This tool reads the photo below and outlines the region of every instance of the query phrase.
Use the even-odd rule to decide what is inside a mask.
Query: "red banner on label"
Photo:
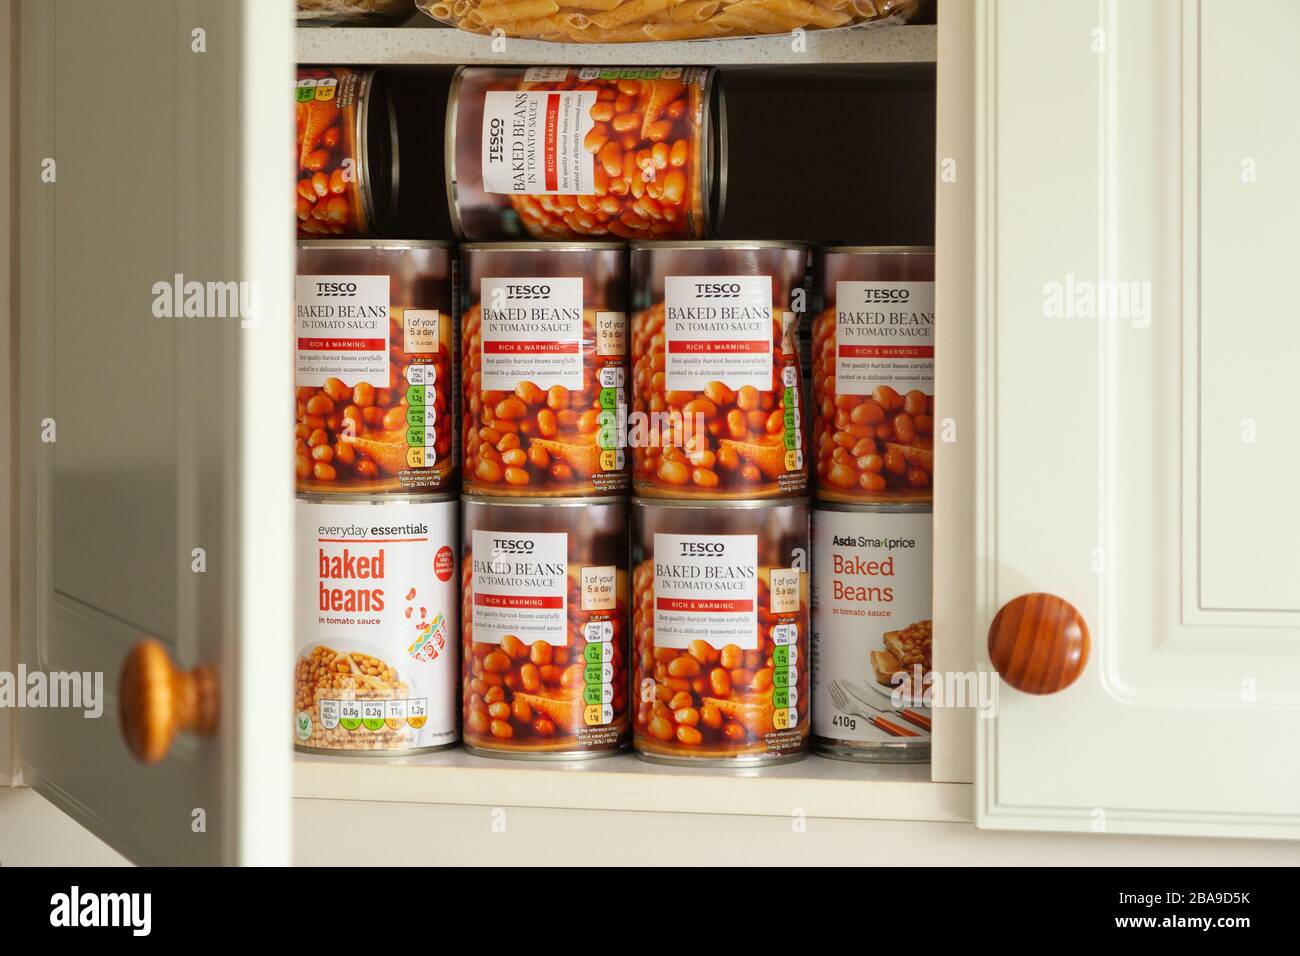
[[[576,340],[566,340],[562,341],[483,341],[482,346],[484,354],[504,354],[508,355],[529,354],[557,354],[576,353],[580,351],[580,343]]]
[[[656,601],[656,610],[717,613],[744,613],[751,612],[754,608],[754,602],[750,600],[702,599],[691,599],[659,597]]]
[[[558,121],[561,96],[557,93],[552,93],[547,97],[544,133],[545,138],[544,147],[545,181],[546,189],[552,192],[556,191],[558,182],[557,167],[557,157]]]
[[[668,342],[668,351],[677,354],[715,354],[766,353],[771,349],[771,342],[763,340],[721,341],[705,341],[676,340]]]
[[[301,351],[388,351],[388,342],[384,339],[322,338],[297,338],[297,349]]]
[[[914,346],[840,345],[838,349],[839,358],[934,358],[935,350],[933,346]]]
[[[563,607],[563,598],[550,596],[516,595],[504,595],[476,592],[474,596],[474,602],[476,606],[503,608],[543,609],[559,609]]]

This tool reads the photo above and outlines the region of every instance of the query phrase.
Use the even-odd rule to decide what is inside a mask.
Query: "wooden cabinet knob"
[[[122,731],[129,749],[139,761],[149,764],[158,763],[166,756],[177,733],[188,729],[203,735],[212,735],[217,727],[218,696],[215,672],[210,667],[200,666],[187,673],[175,668],[164,645],[153,639],[138,643],[128,656],[123,667],[119,688]]]
[[[1063,598],[1047,593],[1033,593],[1017,597],[1003,606],[993,620],[988,633],[988,652],[993,666],[1006,683],[1026,693],[1045,694],[1058,692],[1073,683],[1087,664],[1090,642],[1087,624],[1078,610]]]

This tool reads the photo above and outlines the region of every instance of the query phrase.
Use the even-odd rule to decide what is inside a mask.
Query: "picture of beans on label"
[[[449,244],[356,240],[319,240],[300,243],[296,287],[296,372],[294,444],[298,492],[437,492],[456,488],[457,419],[453,407],[456,371],[451,286],[451,248]]]
[[[296,218],[299,238],[342,237],[363,237],[381,232],[396,202],[397,142],[393,110],[383,77],[374,71],[339,68],[299,68],[295,91],[297,142]]]
[[[628,745],[628,639],[627,504],[623,501],[559,500],[542,503],[467,498],[463,499],[464,546],[463,563],[462,689],[463,737],[467,748],[490,755],[562,759],[610,754]]]
[[[669,761],[764,762],[803,755],[809,732],[809,596],[808,509],[803,502],[678,503],[633,499],[633,625],[637,702],[633,742],[642,756]]]
[[[388,753],[435,749],[456,743],[456,585],[457,503],[392,499],[371,503],[298,499],[295,505],[296,545],[295,630],[299,655],[295,665],[294,744],[300,750]]]
[[[862,760],[925,760],[930,756],[931,720],[927,703],[932,667],[932,516],[929,510],[873,511],[855,505],[826,503],[813,510],[813,711],[814,749],[830,756]]]
[[[625,291],[626,251],[615,243],[551,246],[520,244],[468,244],[462,248],[463,313],[461,318],[465,492],[471,494],[529,496],[593,496],[622,494],[628,489],[630,464],[626,448],[628,354]]]
[[[794,243],[638,243],[631,251],[634,314],[632,322],[633,404],[628,440],[633,449],[635,494],[648,496],[730,498],[791,497],[803,494],[807,487],[803,415],[805,402],[797,339],[807,251]]]
[[[934,328],[933,253],[931,249],[831,247],[822,252],[819,279],[822,303],[813,324],[812,365],[814,418],[812,440],[816,455],[816,494],[821,499],[881,503],[896,501],[929,502],[932,497],[935,421],[934,398]]]
[[[619,67],[460,67],[453,80],[447,117],[447,162],[452,223],[468,239],[686,238],[706,236],[718,217],[719,114],[721,109],[712,69],[696,67],[623,68]]]

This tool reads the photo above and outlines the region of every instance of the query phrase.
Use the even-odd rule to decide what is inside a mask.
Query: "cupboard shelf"
[[[399,28],[297,28],[297,58],[299,63],[399,65],[509,64],[656,65],[803,65],[819,63],[898,64],[937,62],[937,27],[933,25],[867,25],[850,29],[807,32],[805,52],[793,52],[788,34],[766,37],[631,44],[561,44],[509,39],[503,52],[493,52],[491,38],[433,24],[427,17],[420,17]]]
[[[797,807],[810,817],[912,821],[970,822],[973,800],[971,785],[931,782],[929,764],[863,764],[815,757],[758,771],[661,766],[627,754],[587,763],[544,764],[477,757],[458,750],[409,758],[350,759],[311,755],[296,756],[294,793],[296,798],[410,803],[773,816],[790,816]]]

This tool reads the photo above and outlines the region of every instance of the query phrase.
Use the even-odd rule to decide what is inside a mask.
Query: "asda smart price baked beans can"
[[[369,240],[319,240],[299,243],[295,301],[296,320],[295,437],[297,491],[301,493],[455,493],[458,489],[457,369],[452,287],[453,247],[448,243]]]
[[[382,234],[395,208],[398,185],[398,145],[394,110],[383,76],[374,70],[343,67],[300,67],[295,88],[297,165],[296,212],[298,238],[329,237],[362,237]]]
[[[725,168],[724,112],[713,69],[701,67],[491,67],[460,67],[451,84],[446,131],[448,193],[452,223],[465,239],[571,239],[690,238],[707,236],[720,219]]]
[[[865,503],[930,502],[932,498],[935,423],[934,396],[934,253],[929,247],[829,247],[820,251],[812,346],[813,417],[812,438],[818,499]]]
[[[295,619],[296,647],[293,742],[298,751],[382,755],[413,753],[450,746],[457,741],[457,543],[458,504],[455,499],[435,501],[395,497],[378,500],[300,497],[295,503],[296,569]]]
[[[809,515],[805,501],[704,502],[633,499],[633,619],[636,708],[633,742],[640,755],[662,762],[729,765],[762,764],[800,757],[806,752],[809,732]]]
[[[860,760],[896,761],[929,759],[931,744],[931,722],[927,691],[932,664],[932,518],[930,511],[896,506],[884,510],[844,504],[819,503],[813,510],[812,646],[814,750],[829,756]]]
[[[461,276],[461,342],[465,493],[524,497],[625,495],[630,481],[630,458],[626,445],[629,370],[626,289],[626,248],[616,243],[499,243],[463,245]]]
[[[805,424],[806,402],[797,341],[808,253],[806,246],[788,243],[682,242],[633,244],[631,255],[633,308],[632,333],[633,412],[629,420],[629,442],[634,452],[634,493],[641,496],[725,498],[799,497],[806,493]]]
[[[628,613],[628,511],[626,500],[572,499],[540,501],[487,499],[463,497],[462,644],[462,705],[464,745],[474,753],[506,757],[567,760],[608,755],[627,747],[629,734]]]

